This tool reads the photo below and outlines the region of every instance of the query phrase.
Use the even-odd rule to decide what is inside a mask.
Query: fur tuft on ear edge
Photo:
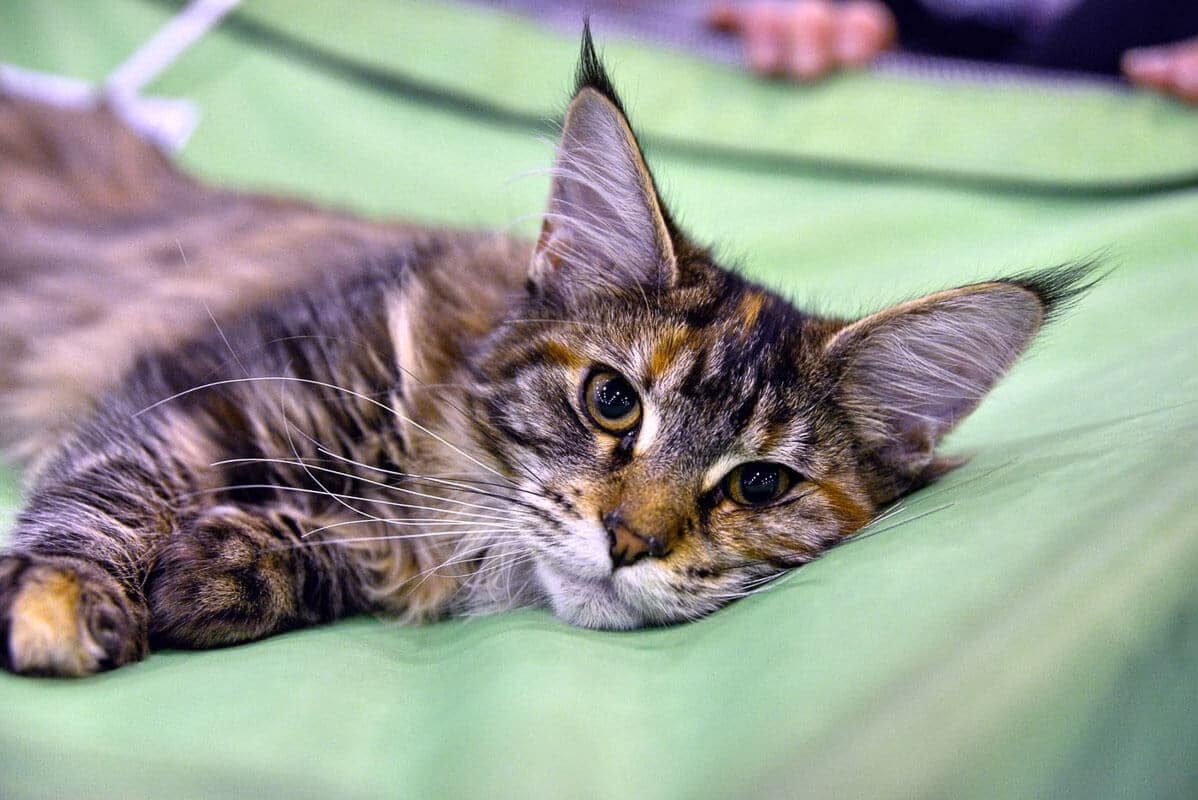
[[[1100,258],[1091,258],[1084,261],[1013,275],[996,281],[1021,287],[1036,295],[1044,308],[1044,322],[1052,321],[1073,307],[1080,298],[1104,280],[1109,274],[1109,270],[1103,270]]]
[[[614,105],[623,116],[627,117],[626,111],[620,98],[595,47],[588,18],[584,23],[579,59],[576,69],[574,95],[576,96],[584,89],[592,89],[598,92]]]

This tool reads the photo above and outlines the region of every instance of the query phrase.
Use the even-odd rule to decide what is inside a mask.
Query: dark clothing
[[[997,61],[1031,66],[1118,74],[1121,54],[1131,48],[1172,43],[1198,35],[1198,3],[1191,0],[1083,0],[1046,25],[1034,25],[1016,20],[1001,21],[984,18],[953,18],[926,7],[917,0],[884,0],[896,17],[900,42],[904,49],[938,55]]]

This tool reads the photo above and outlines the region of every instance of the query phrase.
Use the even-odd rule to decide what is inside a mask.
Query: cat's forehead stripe
[[[687,342],[693,339],[694,333],[682,325],[670,328],[660,336],[654,344],[648,360],[647,369],[649,378],[655,383],[674,365]]]
[[[765,296],[759,291],[748,291],[742,298],[737,309],[737,317],[742,326],[739,335],[743,337],[748,335],[749,330],[756,324],[766,300]]]
[[[540,355],[547,364],[565,366],[573,368],[579,368],[585,364],[585,356],[561,341],[553,338],[540,343],[538,350]]]

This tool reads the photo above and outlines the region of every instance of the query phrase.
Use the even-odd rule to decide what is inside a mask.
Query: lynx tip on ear
[[[597,91],[615,105],[622,115],[627,115],[603,62],[596,50],[590,27],[589,18],[584,23],[579,59],[576,70],[574,95],[588,88]]]

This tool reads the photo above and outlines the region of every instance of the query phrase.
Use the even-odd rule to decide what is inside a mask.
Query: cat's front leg
[[[0,666],[18,673],[46,675],[80,676],[138,661],[148,653],[147,608],[143,598],[95,563],[81,558],[32,553],[0,556],[0,646]]]
[[[176,528],[143,552],[151,563],[124,576],[111,559],[89,557],[86,547],[75,547],[81,536],[40,531],[32,546],[0,557],[0,666],[14,672],[37,675],[82,676],[141,660],[153,647],[207,648],[249,641],[285,630],[328,621],[368,607],[364,567],[355,560],[355,553],[321,537],[308,538],[304,534],[337,523],[325,517],[312,518],[288,508],[258,509],[223,504],[176,521]],[[109,539],[97,537],[91,543],[98,552]]]
[[[265,509],[223,504],[202,513],[162,545],[150,570],[146,588],[150,612],[150,637],[155,646],[194,648],[215,647],[253,640],[286,630],[329,621],[367,608],[366,582],[353,553],[333,542],[304,535],[337,523],[321,518],[311,519],[290,508]]]

